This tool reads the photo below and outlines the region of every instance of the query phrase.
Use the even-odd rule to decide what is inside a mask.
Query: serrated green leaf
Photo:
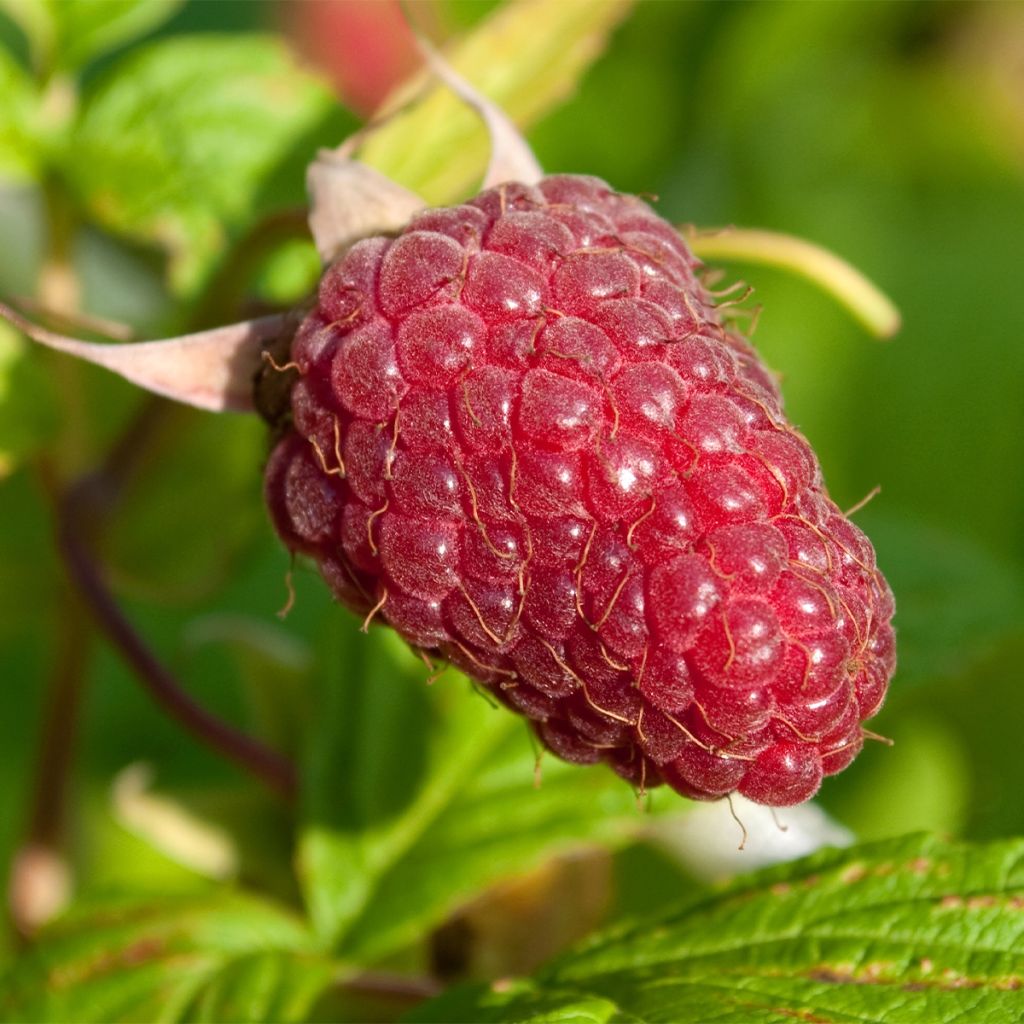
[[[182,6],[183,0],[0,0],[0,5],[22,28],[31,41],[41,64],[47,71],[74,71],[93,59],[149,31],[168,19]]]
[[[475,984],[458,987],[415,1009],[401,1020],[426,1024],[458,1024],[462,1022],[477,1024],[505,1024],[510,1021],[521,1024],[623,1024],[636,1020],[612,1000],[571,990],[552,988],[540,989],[528,981],[511,982],[497,982],[493,987],[482,984]]]
[[[460,987],[416,1009],[402,1020],[426,1024],[457,1024],[461,1022],[476,1024],[505,1024],[514,1020],[516,1024],[623,1024],[636,1020],[612,1000],[568,990],[546,988],[542,991],[526,981],[493,988],[482,984]]]
[[[161,245],[171,252],[173,281],[180,287],[190,287],[233,229],[250,222],[276,199],[260,193],[297,147],[307,161],[317,147],[312,135],[336,114],[336,104],[326,85],[303,69],[280,41],[272,37],[203,35],[162,40],[138,49],[116,64],[83,99],[83,110],[63,160],[66,176],[94,217],[107,226],[133,238]],[[294,190],[301,196],[301,173],[295,174]]]
[[[629,0],[517,0],[502,6],[446,54],[454,68],[481,92],[493,100],[521,126],[528,125],[567,96],[603,48],[609,34],[629,10]],[[436,86],[368,137],[359,158],[436,204],[456,200],[478,180],[487,162],[488,142],[478,116],[448,90]]]
[[[46,931],[0,978],[0,1017],[13,1021],[172,1021],[196,1019],[267,1020],[299,1020],[332,976],[333,967],[310,950],[310,934],[298,919],[266,901],[221,889],[199,896],[167,897],[147,903],[115,899],[81,906]]]
[[[58,422],[55,400],[50,389],[49,382],[37,360],[30,357],[27,344],[20,336],[5,324],[0,324],[0,480],[9,473],[26,457],[33,453],[53,432]]]
[[[633,791],[604,767],[583,769],[549,759],[544,762],[540,788],[534,786],[535,754],[521,720],[475,695],[461,676],[450,671],[428,689],[426,668],[389,633],[375,631],[370,638],[350,636],[333,659],[349,667],[345,677],[326,680],[313,748],[300,867],[311,915],[324,942],[336,945],[352,962],[372,962],[416,941],[472,897],[508,875],[526,873],[555,854],[590,843],[614,846],[630,841],[651,819],[639,809]],[[659,809],[680,811],[686,804],[674,797],[656,802]]]
[[[35,142],[29,129],[37,97],[35,86],[27,72],[14,59],[9,52],[0,47],[0,157],[0,179],[21,180],[31,177],[36,165]]]
[[[842,851],[831,850],[736,881],[724,890],[658,917],[610,931],[544,969],[534,979],[509,989],[476,987],[451,993],[409,1016],[414,1021],[707,1021],[757,1024],[789,1020],[932,1024],[969,1020],[974,1024],[1022,1019],[1024,1003],[1024,840],[980,846],[954,845],[930,838],[911,837]]]

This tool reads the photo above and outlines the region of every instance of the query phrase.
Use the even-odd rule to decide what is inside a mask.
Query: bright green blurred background
[[[849,772],[825,784],[820,803],[865,839],[923,828],[976,838],[1024,833],[1024,671],[1024,304],[1018,291],[1024,268],[1024,6],[999,3],[699,3],[641,2],[571,100],[529,135],[546,170],[597,173],[622,190],[657,194],[665,217],[706,226],[734,223],[800,234],[849,258],[891,293],[904,314],[904,329],[893,342],[873,342],[831,301],[800,281],[755,267],[729,269],[754,284],[763,309],[755,339],[767,362],[783,374],[789,415],[814,443],[836,502],[851,507],[878,484],[882,493],[858,514],[896,593],[901,667],[874,728],[897,741],[892,749],[872,744]],[[322,662],[326,634],[354,628],[310,571],[299,569],[297,608],[284,625],[277,620],[288,562],[260,511],[260,474],[266,439],[257,421],[181,411],[170,414],[104,546],[113,581],[138,625],[202,700],[226,715],[295,735],[283,708],[301,706],[304,674]],[[55,556],[38,447],[0,481],[0,868],[23,833],[46,691],[77,614]],[[165,784],[201,789],[211,802],[237,775],[160,716],[103,640],[88,644],[88,682],[73,785],[73,850],[83,878],[94,884],[132,876],[173,888],[176,870],[112,824],[106,809],[111,778],[132,761],[151,761]],[[141,403],[132,388],[102,373],[35,351],[30,364],[2,334],[0,362],[19,360],[0,395],[0,451],[10,453],[41,437],[58,472],[88,469]],[[169,293],[159,255],[87,226],[73,243],[87,310],[128,321],[145,334],[181,328],[182,299]],[[0,293],[31,292],[42,247],[39,194],[25,186],[0,190]],[[280,13],[272,3],[192,0],[159,33],[278,28]],[[263,183],[262,208],[272,210],[302,201],[301,163],[355,122],[340,113],[295,150],[294,173]],[[261,299],[290,298],[308,282],[308,251],[293,251],[265,269],[257,284]],[[436,23],[453,31],[484,16],[490,4],[439,3]],[[271,820],[261,840],[269,859],[278,830]],[[651,869],[626,857],[624,892],[631,892],[630,872]],[[14,39],[10,24],[0,21],[0,39]]]

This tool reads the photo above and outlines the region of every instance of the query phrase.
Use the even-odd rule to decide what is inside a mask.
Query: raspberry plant
[[[1019,841],[969,846],[915,837],[821,852],[703,893],[678,867],[727,809],[752,826],[747,850],[719,849],[713,875],[757,866],[765,851],[753,802],[796,805],[857,755],[893,670],[892,598],[870,544],[827,495],[816,455],[786,418],[776,381],[744,336],[741,307],[719,292],[696,256],[784,265],[819,279],[876,331],[892,325],[890,307],[857,272],[815,246],[765,231],[685,232],[665,221],[665,206],[616,191],[575,156],[574,173],[543,177],[501,108],[525,124],[553,105],[579,78],[626,11],[621,3],[508,3],[450,47],[363,132],[278,39],[175,36],[128,43],[161,23],[174,5],[6,4],[0,81],[13,101],[0,113],[0,171],[26,180],[42,195],[49,240],[37,280],[2,289],[0,313],[64,356],[29,350],[15,334],[0,348],[0,445],[15,502],[29,468],[46,484],[59,551],[82,604],[65,599],[30,829],[11,860],[10,907],[23,947],[8,956],[0,984],[0,1014],[12,1020],[1010,1019],[1019,1015],[1023,967],[1015,912],[1023,886]],[[104,726],[118,751],[99,776],[109,783],[115,826],[88,812],[93,864],[70,854],[66,791],[88,660],[89,614],[149,693],[193,737],[239,768],[201,761],[202,791],[164,784],[174,743],[149,745],[143,730]],[[74,249],[86,224],[155,247],[167,258],[159,274],[120,252],[119,305],[95,304]],[[202,408],[258,409],[269,423],[174,410],[123,385],[73,368],[67,353]],[[221,615],[146,613],[187,579],[181,607],[196,605],[196,579],[225,557]],[[296,555],[290,617],[273,623],[265,576],[279,585],[284,566],[262,524],[258,475],[280,538]],[[776,837],[786,858],[827,835],[812,807],[784,811]],[[625,892],[613,914],[659,911],[571,950],[564,947],[594,928],[613,893],[612,857]],[[95,314],[133,319],[162,342],[114,344],[73,335],[122,333]],[[1013,621],[1019,595],[995,576],[975,604]],[[165,332],[131,310],[138,291],[163,291]],[[83,430],[75,399],[85,394],[111,428]],[[205,682],[237,675],[251,713]],[[142,593],[133,551],[163,550]],[[650,21],[679,14],[649,6],[631,37],[651,44]],[[310,223],[323,274],[301,212],[303,166],[310,163]],[[816,387],[841,374],[812,349]],[[223,660],[203,671],[212,643],[236,653],[234,672]],[[518,716],[560,758],[537,757]],[[312,562],[356,618],[330,604]],[[125,46],[104,72],[88,71],[90,61]],[[843,775],[871,780],[871,758]]]

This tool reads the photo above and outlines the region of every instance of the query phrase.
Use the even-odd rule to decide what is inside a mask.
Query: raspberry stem
[[[841,304],[876,338],[885,339],[892,337],[901,327],[901,316],[893,302],[861,272],[830,250],[801,238],[771,231],[731,228],[700,232],[692,228],[684,229],[682,233],[695,254],[704,261],[736,261],[770,266],[792,272],[809,280],[831,295]]]
[[[100,468],[55,494],[57,545],[72,580],[93,617],[158,705],[188,731],[289,800],[295,797],[296,785],[295,768],[287,758],[211,714],[193,700],[178,680],[153,653],[125,615],[105,581],[91,550],[90,524],[110,522],[111,510],[140,456],[167,411],[174,407],[155,399],[148,402]]]

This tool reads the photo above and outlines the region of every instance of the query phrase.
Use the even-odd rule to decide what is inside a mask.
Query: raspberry
[[[696,275],[698,264],[674,229],[640,201],[587,176],[552,176],[533,187],[511,184],[483,192],[468,204],[420,213],[395,237],[361,240],[324,273],[317,304],[295,335],[290,356],[298,371],[289,418],[266,469],[266,495],[277,529],[287,546],[316,560],[338,599],[362,615],[377,614],[415,647],[453,663],[530,720],[544,745],[569,762],[606,764],[642,788],[665,782],[690,798],[714,799],[736,791],[760,803],[783,806],[808,799],[861,749],[863,720],[877,713],[894,668],[893,601],[868,541],[828,498],[814,452],[783,416],[778,388],[748,343],[728,329]]]

